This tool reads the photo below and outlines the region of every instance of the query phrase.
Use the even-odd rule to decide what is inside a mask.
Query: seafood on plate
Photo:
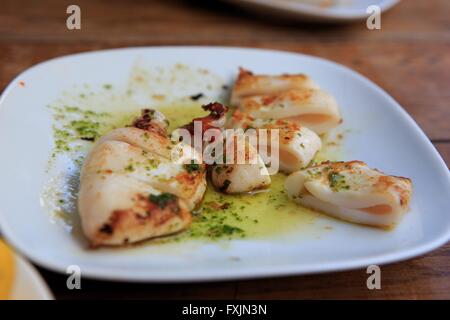
[[[320,211],[337,218],[359,224],[383,228],[391,227],[399,223],[404,214],[408,211],[412,192],[412,181],[407,178],[387,175],[378,170],[369,168],[366,163],[359,161],[351,161],[349,162],[325,162],[293,173],[285,180],[285,188],[288,196],[300,205]]]
[[[339,108],[333,96],[323,90],[308,76],[301,74],[287,75],[258,75],[241,68],[231,94],[231,105],[237,107],[229,114],[229,107],[216,101],[201,107],[210,114],[199,117],[169,133],[169,123],[163,114],[156,110],[144,109],[141,116],[134,120],[131,126],[115,129],[104,135],[95,144],[82,166],[78,204],[83,230],[92,245],[120,245],[180,232],[190,227],[193,211],[201,205],[209,181],[217,192],[233,195],[244,193],[251,194],[271,187],[271,175],[280,171],[289,175],[285,181],[285,191],[290,199],[301,205],[353,223],[385,228],[397,224],[408,210],[412,192],[411,179],[387,175],[369,167],[362,161],[312,163],[322,147],[321,134],[327,132],[342,122]]]
[[[272,146],[275,144],[280,170],[286,173],[290,173],[301,169],[309,164],[313,159],[317,152],[321,149],[322,145],[320,137],[311,130],[294,122],[286,120],[272,120],[258,119],[237,110],[233,114],[227,123],[227,127],[232,128],[239,128],[245,130],[254,129],[258,136],[258,149],[273,150]],[[268,137],[265,139],[260,139],[263,134]],[[274,139],[273,134],[277,134],[278,139]]]
[[[259,154],[257,149],[244,134],[238,134],[227,138],[225,142],[224,152],[225,156],[222,155],[223,164],[214,164],[211,168],[211,181],[215,188],[221,192],[230,194],[254,192],[255,191],[268,188],[272,182],[268,171],[262,158]],[[233,147],[233,152],[227,155],[227,151]]]
[[[103,136],[95,145],[85,161],[81,172],[78,205],[83,231],[93,246],[102,245],[119,245],[170,234],[186,229],[191,223],[191,212],[200,202],[206,189],[206,171],[200,157],[191,146],[181,143],[176,144],[170,140],[165,130],[167,124],[158,112],[146,110],[141,117],[134,122],[135,126],[116,129]],[[191,155],[192,159],[187,163],[175,154]]]
[[[318,134],[324,134],[341,123],[342,119],[337,102],[333,96],[325,91],[320,89],[316,83],[311,80],[308,76],[302,74],[294,75],[280,75],[276,76],[262,75],[255,75],[249,71],[241,69],[238,77],[234,85],[231,98],[231,103],[239,108],[239,110],[246,113],[255,118],[262,119],[287,120],[295,122],[312,130]]]

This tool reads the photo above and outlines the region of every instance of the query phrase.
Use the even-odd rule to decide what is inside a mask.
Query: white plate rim
[[[235,270],[226,276],[221,269],[216,274],[214,270],[210,270],[208,274],[191,272],[189,276],[176,276],[153,270],[148,273],[130,273],[124,274],[115,270],[93,267],[83,268],[83,277],[95,279],[134,282],[158,282],[171,283],[233,280],[313,274],[359,269],[373,264],[383,265],[406,260],[419,256],[434,250],[448,242],[450,238],[450,223],[446,229],[438,238],[402,251],[398,253],[384,254],[342,262],[335,262],[326,265],[308,264],[282,266],[254,267],[250,270]],[[330,60],[305,54],[278,50],[225,46],[137,46],[139,47],[117,48],[91,51],[65,55],[47,60],[30,67],[15,77],[7,86],[0,97],[0,109],[5,98],[20,79],[35,69],[60,60],[80,57],[86,55],[101,53],[111,53],[119,51],[164,50],[176,49],[191,50],[205,49],[223,51],[229,50],[234,51],[249,51],[300,56],[327,64],[344,71],[357,80],[362,82],[389,101],[394,106],[394,111],[402,114],[411,130],[427,144],[433,154],[434,161],[433,166],[437,166],[442,172],[446,172],[447,182],[450,187],[450,171],[442,158],[434,146],[412,117],[383,89],[367,78],[346,66]],[[59,265],[58,262],[51,262],[41,259],[38,254],[27,250],[26,244],[21,243],[21,240],[15,237],[14,231],[10,228],[0,212],[0,227],[3,235],[14,249],[21,253],[35,263],[55,272],[64,273],[66,266]]]
[[[8,300],[53,300],[55,299],[49,287],[38,270],[25,258],[17,252],[13,250],[13,248],[7,241],[5,243],[11,252],[14,265],[13,284]],[[4,235],[0,234],[0,239],[1,241]],[[27,293],[23,293],[26,289]]]
[[[338,11],[331,9],[327,9],[319,8],[303,3],[292,1],[257,0],[225,0],[239,5],[254,5],[263,8],[279,10],[291,14],[298,14],[299,17],[303,16],[303,17],[323,20],[328,19],[331,21],[352,21],[366,19],[369,15],[363,10],[359,10],[349,9],[345,11]],[[383,2],[378,4],[382,13],[390,9],[400,2],[400,0],[383,0]]]

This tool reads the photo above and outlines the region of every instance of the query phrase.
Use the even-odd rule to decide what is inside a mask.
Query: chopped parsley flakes
[[[199,171],[200,169],[200,165],[196,163],[194,163],[194,159],[193,161],[192,159],[190,164],[185,164],[184,167],[188,173],[191,173],[195,171]]]
[[[345,190],[349,190],[350,188],[350,186],[346,184],[345,177],[342,175],[336,172],[330,172],[328,175],[329,184],[333,191]]]
[[[105,132],[109,130],[109,125],[105,123],[106,118],[111,118],[109,114],[101,112],[95,112],[91,110],[84,110],[75,106],[61,106],[63,107],[48,106],[53,112],[53,117],[55,121],[55,125],[53,125],[53,134],[55,146],[53,157],[58,153],[70,152],[79,150],[81,141],[94,141],[98,138]]]
[[[221,237],[225,235],[226,236],[230,236],[236,234],[244,234],[244,230],[240,228],[232,226],[227,224],[222,224],[224,225],[217,225],[210,228],[209,228],[207,232],[210,237],[215,238]]]
[[[176,196],[170,193],[162,193],[159,195],[150,194],[149,199],[152,203],[156,204],[159,208],[163,209],[170,203],[176,200]]]

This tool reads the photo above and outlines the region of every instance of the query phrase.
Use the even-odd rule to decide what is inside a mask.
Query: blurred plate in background
[[[347,22],[367,19],[368,15],[366,11],[370,5],[378,5],[383,12],[389,9],[401,0],[225,0],[237,5],[265,15],[269,14],[277,17],[318,22]]]
[[[0,272],[0,299],[23,300],[52,300],[53,297],[48,287],[38,272],[30,263],[20,256],[16,254],[0,239],[0,255],[1,259]]]

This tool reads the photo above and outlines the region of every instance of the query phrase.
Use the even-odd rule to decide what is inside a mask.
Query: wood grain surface
[[[0,91],[20,72],[41,61],[67,54],[116,47],[168,45],[218,45],[266,48],[311,54],[333,60],[354,69],[378,84],[396,99],[419,124],[442,155],[448,165],[450,163],[450,0],[404,0],[392,10],[382,15],[382,31],[367,31],[364,22],[340,25],[316,25],[257,16],[219,1],[83,0],[77,2],[61,0],[24,1],[2,0],[0,4]],[[423,257],[382,267],[382,290],[370,290],[366,288],[367,273],[363,270],[307,276],[213,283],[187,284],[136,284],[83,280],[81,291],[71,291],[66,288],[66,277],[43,269],[39,269],[58,299],[89,299],[98,298],[179,299],[189,298],[210,299],[216,298],[243,299],[310,299],[314,298],[343,299],[450,299],[450,243],[439,249]],[[66,27],[66,7],[75,2],[82,9],[82,30],[69,31]]]

